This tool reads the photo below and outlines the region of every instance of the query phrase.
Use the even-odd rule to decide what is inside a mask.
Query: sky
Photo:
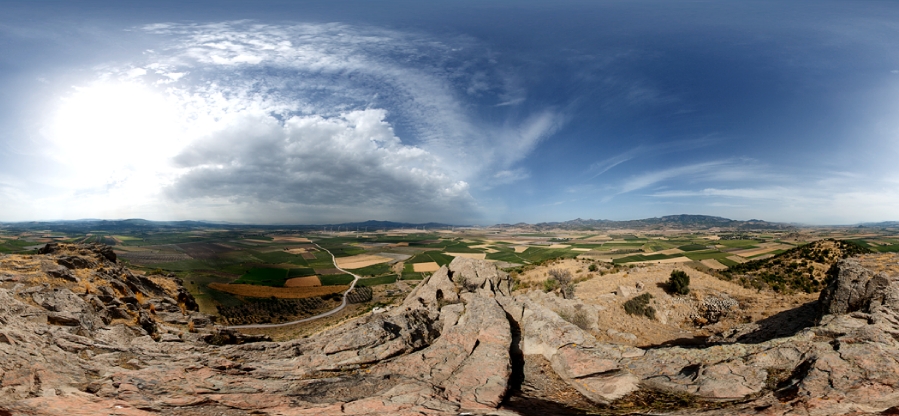
[[[822,225],[899,220],[899,3],[888,1],[688,1],[666,0],[576,1],[376,1],[5,1],[0,7],[0,222],[89,218],[222,221],[265,224],[315,224],[375,220],[469,224],[563,221],[578,218],[625,220],[676,214],[693,214]]]

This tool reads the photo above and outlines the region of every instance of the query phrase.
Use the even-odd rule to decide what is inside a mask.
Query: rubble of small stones
[[[47,245],[38,256],[0,256],[0,414],[49,415],[94,414],[148,415],[157,414],[243,414],[298,415],[400,415],[517,414],[503,406],[515,386],[514,375],[530,362],[543,362],[560,382],[593,403],[613,405],[634,395],[656,392],[727,404],[709,409],[684,409],[683,414],[831,415],[876,413],[899,410],[899,276],[872,273],[850,258],[836,264],[830,285],[821,294],[816,325],[782,337],[753,343],[725,342],[706,348],[657,347],[648,349],[599,342],[591,333],[608,329],[597,328],[595,315],[608,312],[572,299],[546,298],[552,294],[513,295],[510,277],[487,261],[457,258],[418,285],[399,306],[354,319],[307,338],[281,342],[215,327],[214,318],[198,313],[194,300],[177,279],[165,276],[140,276],[117,264],[114,253],[103,246],[61,245]],[[736,306],[732,298],[718,297],[705,302],[703,314],[723,314]],[[580,326],[569,321],[577,311],[593,317]],[[629,339],[633,334],[609,333],[612,338]]]

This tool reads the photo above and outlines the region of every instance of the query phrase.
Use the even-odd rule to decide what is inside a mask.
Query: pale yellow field
[[[495,249],[489,248],[485,250],[487,254],[492,253],[496,253],[500,251]]]
[[[306,277],[300,277],[288,279],[285,283],[285,287],[309,287],[322,286],[318,276],[308,276]]]
[[[514,246],[515,252],[516,253],[521,253],[527,250],[528,246]]]
[[[678,257],[666,259],[648,261],[628,263],[629,264],[662,264],[681,263],[685,263],[693,261],[687,257],[683,256]]]
[[[486,249],[492,246],[489,244],[482,244],[480,245],[475,245],[469,246],[470,248],[475,249]]]
[[[346,269],[355,269],[370,266],[376,264],[384,263],[394,260],[387,257],[372,255],[366,255],[359,255],[347,257],[341,257],[336,259],[338,267]]]
[[[739,250],[731,252],[736,255],[743,257],[750,257],[771,252],[779,249],[776,247],[766,247],[762,248],[750,249]]]
[[[290,236],[277,236],[273,237],[273,242],[282,242],[303,243],[308,243],[312,242],[307,238]]]
[[[558,244],[553,244],[549,246],[549,248],[554,249],[567,248],[571,247],[570,245]]]
[[[744,263],[748,261],[748,260],[742,257],[738,256],[731,256],[727,257],[727,259],[732,261],[740,263]]]
[[[642,255],[646,256],[660,254],[665,255],[678,254],[683,253],[683,251],[677,248],[671,248],[673,249],[668,249],[655,252],[645,253]]]
[[[592,251],[592,249],[588,248],[572,248],[571,251],[586,252]]]
[[[291,248],[293,249],[284,250],[287,252],[291,254],[300,254],[305,253],[308,251],[306,249],[302,248]]]
[[[414,263],[413,268],[414,272],[433,272],[437,271],[440,267],[436,262],[427,262],[423,263]]]
[[[480,260],[486,259],[486,253],[452,253],[448,252],[444,254],[446,254],[455,257],[459,257],[475,259],[482,259]]]
[[[701,263],[706,266],[712,269],[719,270],[723,270],[728,268],[724,265],[719,262],[715,259],[703,259],[705,260],[701,260]]]

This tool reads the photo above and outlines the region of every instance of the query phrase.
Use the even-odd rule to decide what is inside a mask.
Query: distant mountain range
[[[883,221],[885,222],[869,223],[864,223],[860,225],[861,227],[880,228],[899,228],[899,221]]]
[[[794,225],[782,223],[775,223],[754,219],[743,221],[729,219],[721,217],[702,215],[689,215],[683,214],[644,219],[620,221],[608,220],[578,219],[562,222],[545,222],[532,225],[523,223],[515,224],[501,224],[496,227],[505,228],[528,227],[538,230],[562,229],[569,230],[633,229],[638,230],[687,229],[707,229],[716,228],[740,230],[765,230],[798,228]]]
[[[442,229],[454,227],[452,225],[432,222],[421,224],[371,220],[363,222],[342,223],[338,224],[296,225],[267,225],[239,224],[223,222],[191,221],[153,221],[141,219],[107,220],[93,219],[45,221],[29,222],[1,223],[4,229],[11,230],[31,231],[48,230],[64,233],[70,232],[83,233],[93,231],[116,232],[165,230],[169,231],[182,230],[207,229],[213,227],[218,227],[231,230],[321,230],[325,229],[336,231],[343,229],[348,230],[365,230],[369,231],[410,228],[425,229]]]
[[[94,231],[117,232],[135,231],[207,229],[211,227],[218,227],[231,230],[295,230],[300,231],[327,230],[331,231],[346,230],[372,231],[398,229],[421,229],[425,230],[444,229],[464,226],[433,222],[425,223],[413,223],[370,220],[362,222],[356,222],[332,224],[289,224],[271,225],[239,224],[223,222],[197,221],[153,221],[140,219],[107,220],[97,219],[1,223],[3,229],[28,231],[49,230],[56,232],[85,232]],[[680,229],[690,229],[703,230],[715,228],[738,231],[757,230],[780,230],[801,228],[801,225],[771,222],[755,219],[743,221],[714,216],[681,214],[634,220],[617,221],[611,220],[577,219],[561,222],[543,222],[535,224],[522,223],[512,224],[498,224],[489,228],[505,229],[512,228],[527,229],[536,231],[557,229],[568,230],[597,230],[620,229],[649,230]],[[885,228],[899,228],[899,222],[895,221],[859,224],[858,227]]]

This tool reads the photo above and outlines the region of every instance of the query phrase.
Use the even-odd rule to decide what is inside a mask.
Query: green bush
[[[684,295],[688,294],[690,290],[689,288],[690,280],[689,276],[683,271],[679,270],[673,270],[668,281],[669,291],[676,294]]]
[[[551,292],[555,290],[559,287],[559,282],[553,278],[549,278],[543,282],[543,291],[546,292]]]
[[[588,268],[589,271],[592,272],[596,272],[598,270],[598,266],[595,264],[590,264]]]
[[[644,293],[625,302],[623,306],[626,312],[631,315],[644,316],[651,319],[655,319],[655,309],[648,305],[652,298],[652,295],[648,293]]]

